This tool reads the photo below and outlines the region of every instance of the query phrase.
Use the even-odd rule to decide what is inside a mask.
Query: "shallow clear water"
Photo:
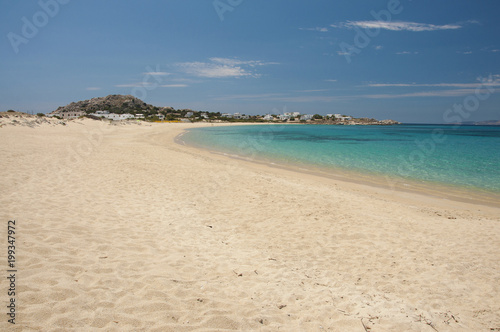
[[[412,180],[432,182],[491,191],[500,193],[500,127],[486,126],[399,125],[395,126],[341,126],[319,125],[264,125],[262,126],[235,126],[198,128],[190,130],[182,138],[185,143],[249,158],[264,159],[302,165],[312,165],[324,168],[341,169],[367,173],[402,177]]]

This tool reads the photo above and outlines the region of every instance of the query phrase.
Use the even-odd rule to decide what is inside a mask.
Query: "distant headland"
[[[82,117],[89,117],[95,119],[105,119],[117,121],[133,119],[137,119],[154,122],[160,122],[164,121],[173,122],[254,122],[289,123],[321,124],[338,125],[389,125],[400,124],[400,122],[392,120],[378,120],[370,118],[355,118],[351,116],[340,114],[329,114],[325,115],[313,114],[304,114],[300,112],[285,112],[281,114],[249,115],[238,113],[226,113],[202,111],[197,111],[189,109],[175,109],[172,107],[160,107],[148,104],[137,98],[131,95],[109,95],[105,97],[99,97],[88,100],[73,102],[65,106],[61,106],[46,116],[64,119],[70,119]]]

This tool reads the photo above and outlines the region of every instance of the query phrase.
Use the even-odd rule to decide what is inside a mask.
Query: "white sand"
[[[16,219],[17,272],[16,299],[18,303],[15,330],[64,331],[84,331],[102,329],[108,331],[222,331],[226,330],[295,331],[414,331],[500,331],[500,209],[381,189],[279,169],[222,156],[175,144],[174,137],[191,124],[168,124],[112,126],[88,120],[76,120],[64,126],[46,123],[34,128],[18,125],[0,127],[1,178],[0,211],[1,261],[6,267],[7,237],[7,220]],[[6,313],[8,280],[1,276],[2,311]],[[0,331],[13,327],[2,314]]]

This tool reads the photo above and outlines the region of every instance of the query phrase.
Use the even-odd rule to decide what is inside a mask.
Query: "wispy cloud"
[[[464,26],[460,24],[455,24],[437,25],[424,23],[408,22],[393,22],[377,21],[373,21],[350,21],[344,22],[337,24],[332,24],[331,27],[338,28],[342,28],[353,29],[357,27],[367,29],[383,29],[393,31],[408,31],[417,32],[427,31],[450,30],[460,29]]]
[[[265,62],[257,60],[253,60],[247,61],[241,60],[234,58],[225,58],[213,57],[209,59],[213,62],[218,63],[219,63],[223,65],[233,66],[244,65],[252,67],[268,65],[273,65],[278,64],[280,63],[274,62]]]
[[[314,28],[299,28],[299,30],[310,31],[327,32],[329,31],[327,27],[316,27]]]
[[[188,87],[188,85],[186,84],[164,84],[166,85],[161,85],[161,87],[170,88],[181,88]]]
[[[212,63],[194,62],[188,63],[182,63],[178,65],[187,73],[195,76],[202,77],[215,78],[255,76],[249,72],[242,68],[238,66],[217,65]]]
[[[488,79],[481,78],[477,78],[477,82],[471,83],[426,83],[422,84],[412,83],[377,83],[364,85],[365,87],[382,88],[389,87],[400,88],[439,88],[431,91],[424,91],[388,94],[371,94],[360,96],[366,98],[384,99],[393,98],[422,97],[450,97],[463,96],[473,94],[479,89],[487,87],[490,92],[498,92],[500,87],[500,75],[490,75]],[[449,88],[447,89],[439,89],[441,88]]]
[[[335,79],[327,79],[324,81],[329,82],[337,82],[337,80]]]
[[[99,87],[87,87],[86,90],[91,91],[96,91],[102,89]]]
[[[182,84],[187,83],[193,83],[193,84],[197,83],[201,83],[204,81],[199,79],[183,78],[170,78],[169,81],[174,82],[182,82]]]
[[[397,55],[406,55],[415,54],[419,54],[419,52],[402,51],[403,52],[396,52]]]
[[[172,74],[167,72],[162,72],[157,71],[153,72],[146,72],[142,73],[145,75],[156,76],[167,76]]]
[[[398,98],[421,97],[454,97],[472,95],[476,92],[476,89],[453,89],[451,90],[447,90],[429,91],[409,93],[399,94],[380,94],[366,95],[360,96],[365,98],[380,99],[393,99]],[[500,91],[497,88],[495,91],[496,92]]]
[[[391,99],[408,98],[431,97],[457,97],[477,94],[477,89],[488,87],[489,93],[496,93],[500,92],[500,75],[490,75],[487,79],[478,77],[476,83],[427,83],[423,84],[409,83],[374,83],[357,86],[357,88],[364,87],[372,88],[395,87],[399,87],[420,88],[424,87],[437,89],[427,89],[427,91],[414,91],[399,93],[378,93],[339,95],[312,95],[309,93],[330,91],[332,89],[302,90],[298,90],[291,92],[252,94],[227,95],[214,98],[216,100],[233,100],[256,101],[293,102],[301,103],[324,102],[326,103],[340,101],[356,100],[361,98],[366,99]]]
[[[388,83],[390,84],[382,83],[370,84],[364,85],[370,87],[445,87],[468,88],[477,88],[485,86],[494,86],[492,87],[500,86],[500,81],[496,80],[492,80],[487,82],[481,83],[440,83],[426,84],[404,83]]]
[[[252,71],[255,67],[274,64],[279,64],[272,62],[265,62],[256,60],[246,61],[233,58],[209,58],[210,62],[190,62],[178,63],[177,66],[183,71],[188,74],[199,77],[215,78],[244,77],[259,77],[259,74]]]

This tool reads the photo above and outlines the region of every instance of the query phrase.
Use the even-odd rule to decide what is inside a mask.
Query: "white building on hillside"
[[[68,112],[60,112],[62,113],[51,115],[54,116],[58,116],[64,119],[72,119],[77,118],[86,114],[84,111],[70,111]]]
[[[127,113],[123,114],[120,114],[110,113],[107,111],[97,111],[94,113],[89,115],[92,115],[98,117],[104,118],[115,121],[130,119],[136,117],[132,114]]]
[[[341,121],[347,121],[352,120],[352,117],[350,116],[344,116],[340,114],[334,114],[335,118]]]
[[[274,118],[272,115],[268,114],[266,115],[265,115],[263,119],[267,121],[271,121],[275,119]]]
[[[131,119],[135,117],[134,115],[129,113],[124,113],[126,114],[121,114],[120,116],[120,120],[124,120]]]

